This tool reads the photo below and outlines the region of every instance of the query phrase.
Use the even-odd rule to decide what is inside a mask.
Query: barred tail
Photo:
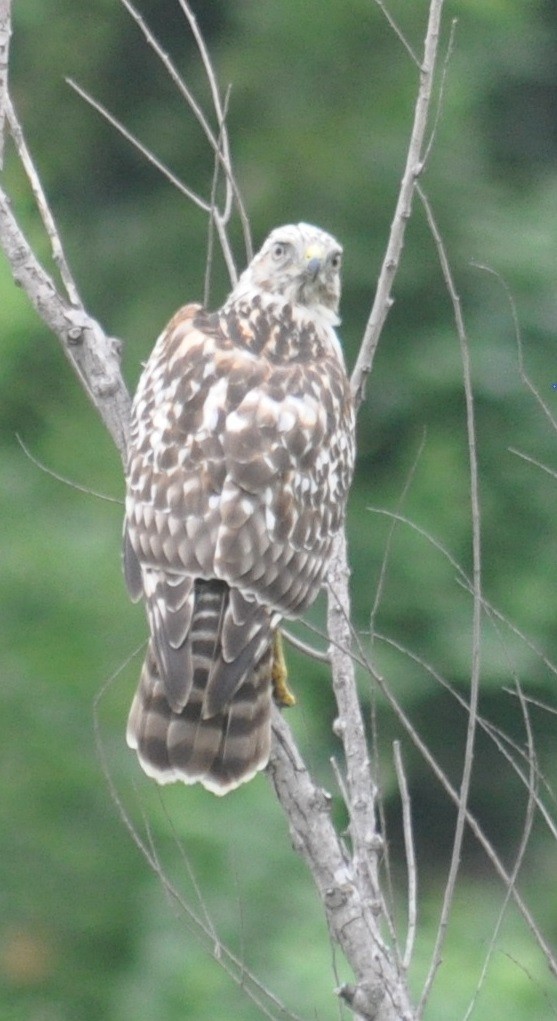
[[[237,660],[230,663],[230,671],[236,682],[226,702],[207,697],[217,680],[221,690],[226,690],[227,679],[220,641],[223,619],[229,598],[228,586],[202,583],[198,592],[190,630],[184,646],[184,664],[192,676],[183,680],[188,699],[182,709],[171,708],[152,640],[149,647],[128,719],[127,742],[136,751],[143,770],[161,784],[179,781],[189,784],[199,782],[216,794],[222,795],[250,779],[267,764],[270,751],[270,722],[272,691],[272,653],[270,628],[256,644],[256,662],[246,662],[238,679]]]

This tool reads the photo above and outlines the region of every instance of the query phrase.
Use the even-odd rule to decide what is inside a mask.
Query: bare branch
[[[416,66],[420,69],[421,65],[419,60],[413,49],[400,28],[382,0],[375,0],[376,5],[379,7],[388,23]]]
[[[453,846],[437,937],[432,956],[430,969],[418,1007],[418,1018],[422,1015],[441,956],[441,951],[446,935],[447,924],[453,901],[463,842],[474,755],[480,676],[481,616],[482,604],[481,579],[481,546],[479,490],[475,420],[468,341],[461,309],[460,298],[455,287],[444,244],[430,205],[421,187],[417,185],[418,193],[425,209],[428,222],[437,250],[444,279],[452,304],[461,353],[466,404],[471,504],[473,573],[473,608],[470,687],[470,701],[462,778]]]
[[[16,284],[23,287],[31,303],[42,320],[58,336],[65,354],[78,376],[85,390],[111,434],[122,456],[125,456],[130,399],[120,373],[119,356],[120,342],[107,336],[99,325],[82,307],[71,306],[60,296],[51,278],[37,260],[13,215],[8,198],[0,186],[0,243],[8,260]]]
[[[555,479],[557,479],[557,472],[530,456],[511,447],[510,446],[509,452],[529,463],[531,463],[545,472]]]
[[[467,823],[480,845],[484,850],[495,871],[507,889],[511,888],[513,899],[547,961],[548,966],[553,975],[557,977],[557,959],[548,941],[541,931],[533,915],[517,889],[512,884],[510,875],[477,821],[467,807],[465,813]],[[461,793],[454,788],[430,751],[412,724],[409,718],[383,678],[368,660],[367,670],[385,697],[412,741],[457,809],[461,803]]]
[[[473,584],[462,567],[447,549],[436,539],[414,522],[400,514],[384,509],[371,506],[367,508],[371,512],[389,517],[393,517],[410,528],[427,541],[434,548],[440,552],[454,568],[457,574],[456,582],[469,592],[473,593]],[[553,675],[557,677],[557,664],[553,663],[544,652],[533,643],[531,639],[482,595],[482,606],[491,615],[499,620],[514,634],[535,653]],[[361,665],[361,661],[355,660]]]
[[[18,433],[15,433],[16,439],[26,456],[38,469],[57,481],[77,491],[101,500],[117,504],[123,506],[124,500],[110,496],[95,491],[61,475],[53,470],[49,468],[36,458],[29,450]]]
[[[379,576],[374,600],[370,615],[370,629],[372,636],[383,592],[391,547],[397,522],[397,516],[392,516],[391,523],[384,545]],[[412,483],[425,446],[426,434],[424,429],[419,447],[406,479],[396,506],[399,513],[403,505]]]
[[[347,1000],[351,994],[354,1009],[364,1017],[372,1017],[377,1021],[395,1021],[412,1016],[404,984],[399,975],[395,974],[389,953],[378,933],[376,918],[370,929],[371,907],[362,902],[360,884],[347,851],[339,839],[331,819],[331,799],[329,794],[314,784],[293,740],[289,727],[275,707],[273,718],[274,741],[268,771],[276,793],[288,820],[293,847],[304,859],[311,871],[325,910],[331,938],[340,945],[356,976],[357,986],[341,990],[340,994]]]
[[[435,113],[429,139],[426,144],[423,159],[423,167],[426,167],[433,147],[443,108],[443,103],[448,70],[454,46],[454,41],[458,19],[453,18],[451,23],[449,37],[441,71],[440,82],[437,94],[437,99]]]
[[[520,760],[530,765],[530,760],[527,752],[500,729],[480,714],[478,714],[477,722],[505,759],[523,786],[530,792],[530,782],[522,767]],[[385,635],[377,634],[376,638],[397,651],[419,666],[451,695],[467,715],[469,711],[469,705],[456,688],[427,661],[395,640]],[[536,804],[545,821],[552,836],[557,840],[557,827],[549,815],[546,807],[540,796],[536,792]],[[536,785],[543,783],[548,790],[550,786],[538,770],[536,776]],[[524,703],[536,704],[534,700],[528,699],[521,693]],[[502,689],[514,697],[516,692],[510,689]],[[545,710],[550,707],[541,705]],[[515,686],[519,687],[518,679]]]
[[[339,713],[335,728],[343,743],[347,774],[346,781],[349,794],[350,831],[354,849],[353,857],[362,892],[369,904],[378,900],[377,857],[378,847],[375,812],[376,786],[371,775],[368,748],[356,683],[354,664],[349,651],[351,646],[350,603],[348,584],[349,575],[345,535],[336,537],[334,555],[327,579],[328,610],[327,617],[328,632],[331,638],[330,652],[333,674],[333,685]]]
[[[403,971],[410,962],[416,926],[416,885],[409,796],[399,748],[395,746],[395,762],[401,794],[409,876],[409,919],[403,970],[386,938],[395,944],[393,933],[382,934],[384,906],[378,878],[378,857],[382,846],[375,819],[377,791],[369,759],[364,721],[357,691],[351,629],[346,548],[343,535],[338,539],[328,581],[329,653],[318,653],[290,635],[285,636],[304,652],[331,662],[338,716],[334,729],[343,742],[346,760],[346,777],[333,765],[349,812],[350,847],[338,836],[330,817],[330,797],[315,785],[278,710],[273,717],[274,742],[268,771],[289,822],[293,843],[310,868],[325,909],[332,941],[341,946],[355,974],[356,986],[343,986],[338,993],[361,1018],[390,1021],[413,1018]],[[460,306],[444,247],[426,198],[422,195],[454,310],[462,354],[467,413],[472,505],[473,577],[471,581],[457,564],[458,581],[473,594],[471,693],[469,705],[462,699],[469,720],[461,788],[453,788],[392,697],[397,714],[458,809],[457,825],[441,917],[440,931],[420,1006],[422,1010],[436,970],[451,906],[465,825],[472,828],[517,905],[530,925],[553,970],[557,965],[515,886],[531,826],[534,805],[543,805],[535,785],[538,777],[527,719],[529,777],[517,748],[507,754],[519,776],[528,784],[529,804],[521,845],[512,872],[508,873],[467,808],[476,725],[483,722],[477,715],[481,610],[487,606],[480,589],[480,527],[474,417],[468,348]],[[57,333],[84,386],[123,452],[125,445],[129,399],[120,376],[117,346],[85,312],[70,276],[68,290],[73,308],[59,295],[52,280],[36,260],[11,213],[6,197],[0,192],[0,230],[16,281],[22,284],[43,320]],[[431,0],[419,92],[405,170],[377,292],[352,380],[356,404],[361,402],[381,330],[392,302],[391,291],[403,248],[406,222],[411,212],[414,188],[430,150],[435,127],[425,145],[443,0]],[[242,218],[245,214],[233,176],[226,124],[226,110],[203,38],[187,0],[179,0],[197,43],[211,91],[219,131],[214,133],[199,105],[129,0],[121,0],[165,65],[200,122],[215,153],[215,172],[210,202],[192,193],[97,102],[73,83],[69,83],[183,193],[212,219],[233,281],[236,273],[227,228],[235,200]],[[201,918],[168,881],[148,831],[146,841],[140,837],[107,773],[114,800],[134,840],[172,898],[177,900],[194,930],[219,957],[223,949],[200,897]],[[225,970],[243,985],[269,1018],[284,1007],[247,972],[243,962],[224,949]],[[416,64],[417,58],[380,0],[376,1]],[[50,238],[59,240],[54,223],[42,214]],[[384,683],[362,657],[360,661],[384,692]],[[247,216],[244,225],[246,249],[251,253]],[[225,180],[217,189],[218,167],[224,167]],[[221,210],[217,206],[217,192],[225,191]],[[20,154],[25,164],[25,144],[19,144]],[[42,193],[34,189],[40,209]],[[393,525],[404,518],[392,514]]]
[[[236,955],[219,939],[217,952],[215,953],[215,931],[212,921],[208,921],[202,908],[202,916],[196,912],[172,882],[153,851],[149,831],[145,841],[141,836],[116,786],[107,760],[101,732],[100,705],[108,690],[116,678],[138,654],[144,650],[146,642],[141,644],[102,686],[95,698],[93,709],[95,741],[102,770],[114,805],[132,840],[158,878],[170,899],[178,905],[191,930],[195,934],[201,945],[232,980],[241,987],[248,997],[270,1021],[278,1021],[278,1016],[272,1012],[276,1008],[282,1018],[286,1017],[298,1021],[303,1020],[291,1013],[273,993],[267,989]]]
[[[96,100],[71,78],[66,78],[67,84],[96,111],[129,142],[140,152],[143,157],[165,176],[167,180],[195,205],[206,213],[210,213],[211,209],[210,204],[194,192],[178,178],[145,146],[100,103]]]
[[[62,281],[71,304],[77,308],[80,304],[78,291],[65,256],[61,240],[38,174],[26,144],[21,126],[9,97],[6,103],[7,117],[11,134],[34,196],[36,204],[51,245],[53,259],[59,270]]]
[[[242,226],[247,261],[251,261],[253,254],[249,221],[241,195],[236,183],[231,158],[225,111],[222,104],[216,76],[208,50],[194,14],[187,0],[179,0],[180,5],[187,19],[199,50],[203,63],[211,92],[219,126],[219,133],[222,137],[222,158],[227,177],[227,183],[233,191]],[[228,215],[225,209],[223,216],[224,223],[228,221]],[[218,145],[214,152],[220,152]],[[229,204],[227,200],[227,209]]]
[[[330,652],[319,650],[305,642],[290,632],[281,625],[280,631],[283,636],[291,646],[307,656],[314,659],[319,662],[330,663]]]
[[[533,735],[526,701],[523,697],[520,686],[517,682],[517,691],[523,714],[527,738],[529,770],[528,785],[528,796],[523,829],[513,869],[510,875],[510,884],[506,892],[483,963],[481,973],[473,996],[462,1021],[469,1021],[475,1008],[479,993],[485,981],[488,969],[503,922],[526,852],[533,825],[536,802],[537,765]]]
[[[509,286],[501,274],[491,267],[472,261],[472,266],[493,276],[504,290],[510,309],[513,325],[517,349],[519,372],[522,381],[535,398],[555,432],[557,432],[557,420],[537,389],[530,379],[525,369],[522,336],[515,300]]]
[[[333,686],[338,708],[334,729],[343,744],[346,766],[346,789],[348,793],[349,830],[352,843],[352,870],[361,905],[362,922],[368,930],[368,939],[373,947],[372,957],[380,964],[383,986],[395,1016],[405,1017],[404,1010],[411,1014],[404,977],[394,963],[393,954],[385,946],[380,929],[380,916],[384,910],[378,877],[378,856],[382,847],[382,841],[377,832],[375,813],[377,787],[371,774],[369,756],[361,707],[358,696],[353,658],[350,651],[352,636],[345,535],[341,533],[336,537],[334,552],[327,579],[328,610],[327,627],[331,642],[330,651],[333,676]],[[369,972],[369,961],[365,972],[360,969],[353,954],[346,953],[358,979],[357,987],[346,987],[341,994],[353,1008],[363,1013],[362,1000],[371,996],[369,983],[374,979]]]
[[[215,220],[221,220],[221,228],[226,228],[231,214],[232,197],[236,203],[242,226],[247,260],[251,259],[253,252],[248,218],[239,188],[236,181],[231,160],[229,139],[226,124],[226,104],[221,101],[216,75],[208,52],[194,16],[187,3],[180,3],[189,23],[201,56],[210,89],[219,129],[215,135],[203,110],[170,58],[130,0],[119,0],[138,25],[146,40],[163,64],[172,81],[181,93],[201,127],[210,145],[217,160],[224,170],[226,191],[224,211],[215,213]],[[234,263],[226,230],[220,229],[219,236],[232,283],[236,282],[237,276],[235,270],[230,274],[230,268]]]
[[[4,138],[5,122],[7,111],[7,105],[9,101],[8,84],[9,48],[11,33],[11,0],[0,0],[0,171],[3,167],[4,149]]]
[[[405,969],[409,968],[412,958],[416,934],[417,918],[417,869],[413,833],[410,797],[401,754],[400,741],[394,741],[393,747],[395,767],[399,789],[401,797],[405,851],[408,880],[408,925],[406,943],[402,963]]]
[[[403,249],[406,226],[411,214],[414,189],[423,167],[422,155],[431,99],[443,5],[443,0],[431,0],[423,57],[420,72],[420,83],[405,167],[385,255],[378,280],[374,302],[366,327],[356,365],[352,374],[352,389],[357,406],[364,399],[366,380],[371,370],[375,353],[383,326],[393,301],[391,292]]]
[[[185,99],[187,104],[199,123],[214,153],[218,157],[219,147],[217,139],[200,105],[178,71],[170,58],[152,32],[143,17],[129,0],[119,0],[139,27],[144,37],[164,66],[170,78]]]
[[[212,263],[214,228],[216,228],[222,251],[227,267],[231,283],[234,287],[238,279],[238,275],[227,231],[227,222],[229,214],[220,212],[216,200],[219,171],[221,167],[222,154],[219,148],[215,156],[213,177],[211,193],[211,210],[209,215],[207,253],[204,290],[204,306],[208,308],[210,288],[210,275]],[[225,105],[225,116],[227,111],[229,95],[227,94]],[[223,144],[223,138],[219,133],[219,145]],[[227,184],[227,194],[229,189]]]

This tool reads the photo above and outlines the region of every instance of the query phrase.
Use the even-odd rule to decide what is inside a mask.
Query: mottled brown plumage
[[[338,322],[340,247],[331,236],[305,223],[274,230],[219,312],[209,313],[196,304],[182,307],[161,335],[143,372],[133,405],[128,467],[124,553],[125,576],[132,599],[144,598],[152,637],[128,723],[128,744],[136,749],[143,769],[160,782],[199,782],[216,793],[226,793],[265,766],[269,757],[273,658],[272,639],[281,618],[299,615],[316,597],[326,573],[332,542],[343,521],[354,456],[354,416],[342,354],[334,329]]]

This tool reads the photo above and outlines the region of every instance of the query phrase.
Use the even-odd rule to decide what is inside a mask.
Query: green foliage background
[[[125,717],[139,669],[139,656],[127,661],[146,635],[142,612],[127,603],[119,563],[121,507],[71,489],[36,468],[16,442],[19,435],[36,458],[72,480],[120,500],[123,484],[117,455],[51,338],[0,262],[0,460],[2,513],[0,755],[0,1015],[12,1021],[166,1021],[261,1017],[199,945],[184,912],[166,897],[117,814],[95,742],[93,704],[99,695],[99,732],[108,768],[126,808],[186,898],[202,915],[180,841],[218,933],[285,1002],[302,1017],[332,1017],[333,957],[308,875],[290,850],[287,828],[263,776],[222,802],[197,789],[157,790],[141,775],[124,742]],[[458,18],[434,144],[424,182],[448,247],[471,343],[479,445],[486,597],[552,659],[557,659],[555,479],[509,451],[510,447],[555,468],[555,433],[519,376],[515,332],[502,281],[473,264],[485,264],[501,275],[515,298],[529,374],[552,413],[556,409],[555,282],[557,259],[557,12],[553,0],[455,0],[447,3],[442,49],[447,49],[451,19]],[[213,166],[201,133],[125,9],[115,0],[21,0],[14,4],[12,92],[87,307],[111,333],[125,339],[125,373],[132,389],[154,338],[178,305],[202,297],[206,239],[205,219],[68,88],[64,76],[76,78],[193,187],[207,193]],[[345,244],[344,343],[352,365],[371,302],[401,175],[417,84],[417,70],[372,0],[199,0],[194,5],[224,86],[232,84],[229,121],[236,167],[257,242],[277,223],[305,219],[333,231]],[[366,638],[391,521],[373,509],[399,510],[437,539],[468,572],[472,551],[462,370],[451,310],[423,213],[416,203],[390,315],[359,424],[359,468],[350,510],[355,622]],[[447,558],[407,525],[395,529],[375,628],[428,662],[465,696],[470,672],[471,603]],[[412,980],[417,990],[428,964],[455,816],[437,783],[388,709],[362,677],[363,697],[376,713],[386,815],[402,929],[405,882],[391,741],[400,736],[411,785],[420,871],[420,935]],[[428,1021],[464,1016],[504,894],[473,840],[467,842],[451,937],[427,1015]],[[511,912],[502,926],[474,1018],[554,1018],[557,993],[525,927]],[[392,646],[376,641],[375,655],[395,694],[456,785],[459,781],[466,716],[430,673]],[[502,624],[485,623],[481,711],[524,747],[526,732],[517,700],[505,691],[519,679],[526,693],[555,707],[555,677],[539,655]],[[493,744],[480,734],[472,806],[506,863],[517,850],[527,798]],[[291,654],[291,676],[301,704],[290,716],[304,753],[323,784],[336,791],[328,758],[339,751],[330,728],[334,708],[324,670]],[[208,105],[208,88],[177,0],[143,0],[141,9],[198,96]],[[557,846],[538,823],[520,882],[550,943],[557,937],[554,885]],[[4,175],[16,211],[43,257],[49,255],[26,184],[9,150]],[[555,781],[555,717],[532,709],[538,760],[550,784]],[[388,6],[419,53],[427,14],[426,0],[393,0]],[[218,304],[227,290],[223,266],[215,265],[211,303]],[[405,502],[398,501],[423,443]]]

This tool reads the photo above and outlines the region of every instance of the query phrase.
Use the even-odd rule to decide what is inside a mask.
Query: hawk
[[[142,374],[133,405],[128,462],[124,548],[124,573],[132,601],[145,600],[150,632],[149,646],[128,720],[127,743],[136,751],[143,770],[159,782],[199,782],[215,794],[226,794],[265,767],[270,754],[272,697],[282,705],[295,702],[287,687],[278,626],[282,618],[297,617],[314,601],[324,581],[334,537],[343,523],[354,458],[354,410],[336,327],[340,290],[341,247],[331,235],[302,222],[273,230],[219,311],[209,312],[196,303],[181,308],[160,336]]]

